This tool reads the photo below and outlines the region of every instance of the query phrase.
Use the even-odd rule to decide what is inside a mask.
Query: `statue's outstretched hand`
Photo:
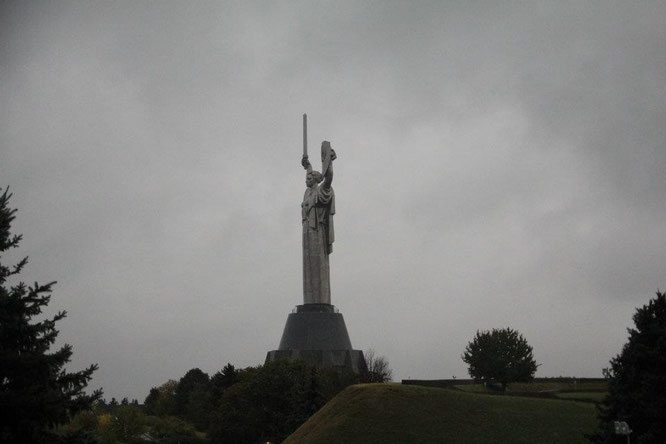
[[[301,162],[301,163],[305,170],[306,169],[310,166],[310,161],[309,163],[308,157],[307,155],[303,155]]]

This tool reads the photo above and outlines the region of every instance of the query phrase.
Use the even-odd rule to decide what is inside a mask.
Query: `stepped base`
[[[297,306],[296,312],[289,314],[278,349],[267,353],[266,363],[277,359],[301,359],[312,365],[334,367],[358,373],[366,370],[366,363],[361,350],[353,350],[342,314],[338,313],[333,305],[325,304],[305,304]]]

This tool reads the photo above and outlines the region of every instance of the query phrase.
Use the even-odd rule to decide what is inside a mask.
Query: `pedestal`
[[[353,350],[342,314],[337,311],[333,305],[325,304],[305,304],[297,306],[296,311],[288,315],[287,320],[278,349],[267,353],[266,363],[277,359],[301,359],[312,365],[334,367],[358,373],[366,370],[366,363],[361,350]]]

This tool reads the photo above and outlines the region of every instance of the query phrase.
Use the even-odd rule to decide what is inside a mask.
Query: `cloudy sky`
[[[508,326],[519,330],[534,348],[540,376],[598,376],[625,341],[634,310],[666,287],[666,5],[662,2],[424,2],[359,1],[209,2],[49,2],[3,1],[0,7],[0,187],[10,186],[18,215],[12,230],[25,236],[20,250],[4,257],[3,262],[29,254],[30,264],[21,276],[26,282],[58,280],[48,312],[66,309],[70,316],[60,323],[60,342],[74,345],[72,370],[99,363],[91,388],[104,387],[106,397],[144,399],[150,389],[197,366],[212,375],[229,361],[238,367],[260,364],[278,344],[288,312],[302,301],[300,204],[304,187],[301,116],[308,112],[310,147],[329,139],[336,151],[336,246],[331,258],[332,302],[343,312],[354,347],[387,356],[396,379],[467,377],[460,354],[477,330]]]

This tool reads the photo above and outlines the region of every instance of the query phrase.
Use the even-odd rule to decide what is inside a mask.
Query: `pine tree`
[[[666,443],[666,294],[658,291],[657,296],[646,305],[637,309],[633,317],[635,328],[628,330],[629,338],[621,353],[610,361],[611,369],[604,372],[609,376],[609,393],[600,408],[600,420],[601,430],[595,438],[596,442],[625,442],[625,438],[614,434],[613,421],[626,421],[632,431],[631,441],[642,443]]]
[[[80,410],[90,408],[92,402],[101,397],[101,390],[89,395],[84,391],[98,365],[93,365],[82,371],[69,373],[62,367],[71,360],[72,347],[66,344],[56,351],[48,352],[59,334],[54,325],[66,316],[66,311],[58,312],[53,318],[33,321],[49,303],[53,282],[43,285],[28,286],[22,282],[9,287],[8,278],[19,274],[28,262],[27,256],[12,267],[0,263],[0,442],[15,443],[30,443],[51,442],[54,427],[67,421],[69,416]],[[11,224],[15,217],[16,209],[9,209],[8,203],[11,196],[6,188],[0,197],[0,255],[18,246],[23,236],[10,234]]]

